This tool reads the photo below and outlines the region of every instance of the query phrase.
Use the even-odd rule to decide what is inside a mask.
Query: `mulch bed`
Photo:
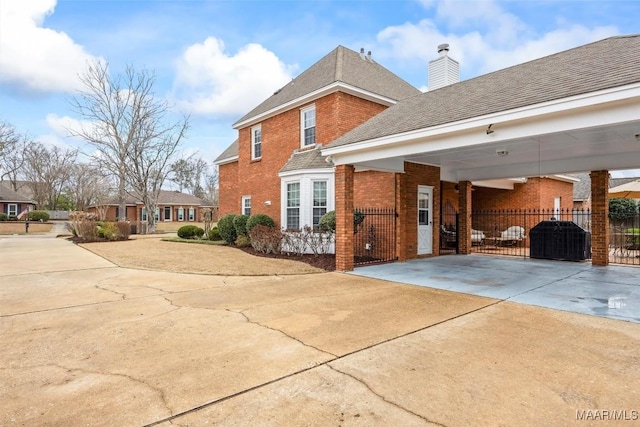
[[[279,259],[284,259],[304,262],[314,267],[328,271],[335,271],[335,254],[322,254],[318,255],[308,254],[304,254],[300,256],[283,254],[267,254],[255,251],[251,246],[247,247],[238,248],[238,249],[255,256]]]

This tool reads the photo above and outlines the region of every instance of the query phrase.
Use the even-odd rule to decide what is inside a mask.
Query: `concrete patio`
[[[450,291],[566,311],[640,323],[640,268],[615,266],[600,267],[585,263],[502,257],[482,255],[452,255],[356,268],[349,274]]]

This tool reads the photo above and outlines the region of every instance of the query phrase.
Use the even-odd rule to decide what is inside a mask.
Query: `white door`
[[[418,242],[417,255],[432,254],[432,239],[433,229],[432,210],[433,208],[432,203],[433,187],[425,186],[418,186]]]

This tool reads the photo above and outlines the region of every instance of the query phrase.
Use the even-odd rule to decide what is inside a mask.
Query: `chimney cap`
[[[446,54],[449,50],[449,44],[445,43],[443,44],[438,45],[438,53],[442,53]]]

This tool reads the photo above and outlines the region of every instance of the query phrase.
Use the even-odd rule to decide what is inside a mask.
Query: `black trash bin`
[[[565,221],[550,220],[541,222],[530,230],[530,258],[578,261],[586,260],[591,258],[591,237],[590,233],[571,221]]]

